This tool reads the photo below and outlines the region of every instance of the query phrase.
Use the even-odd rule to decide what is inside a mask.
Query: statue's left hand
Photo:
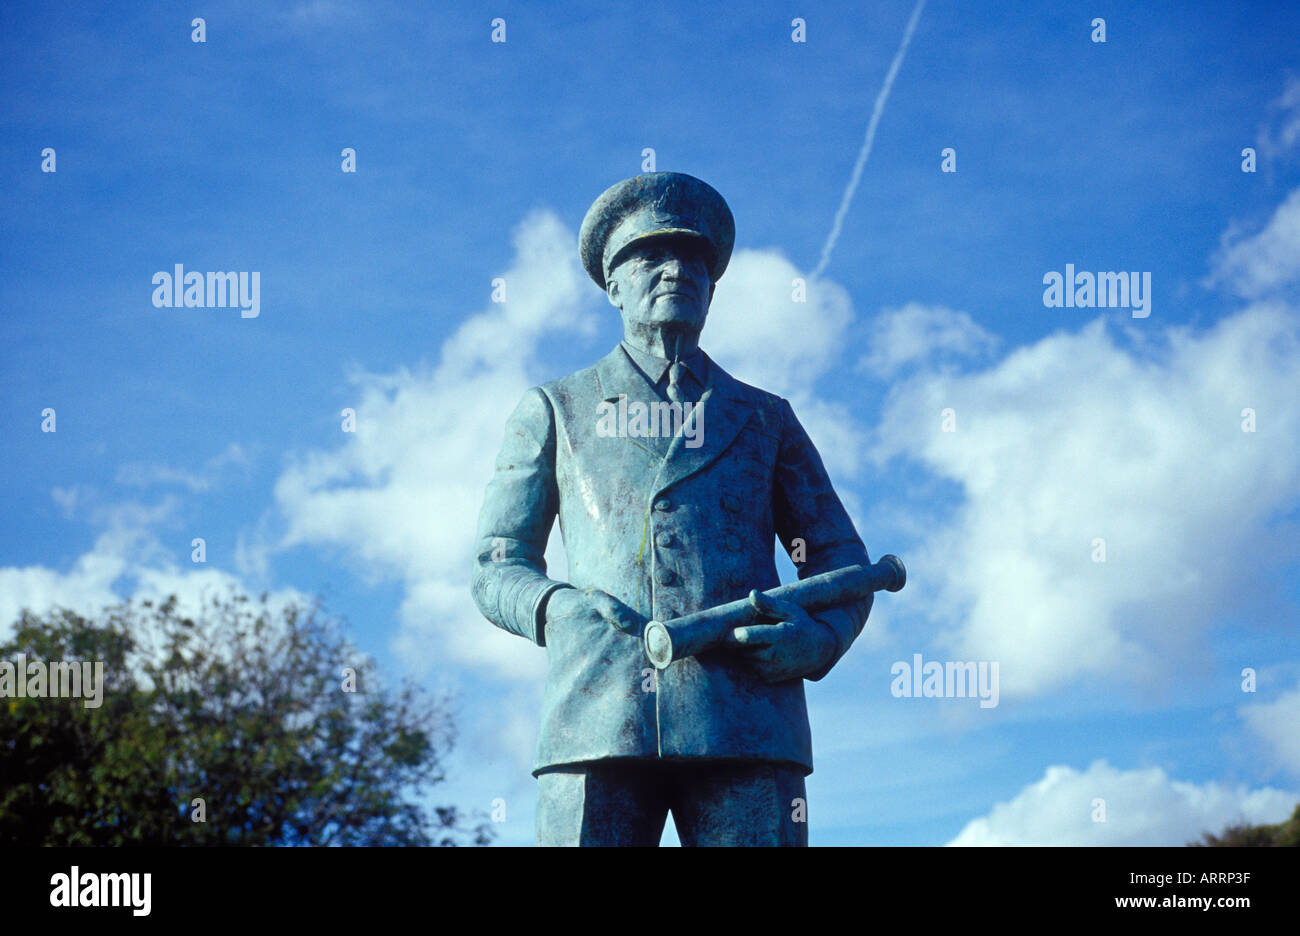
[[[817,673],[829,663],[837,648],[835,637],[829,627],[812,618],[802,607],[789,601],[774,599],[758,591],[751,591],[749,600],[758,614],[774,623],[762,623],[738,627],[733,631],[729,643],[738,649],[761,678],[770,683],[777,683]]]

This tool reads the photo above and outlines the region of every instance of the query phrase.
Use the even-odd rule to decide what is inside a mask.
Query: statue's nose
[[[660,282],[669,284],[676,286],[693,287],[693,283],[688,275],[686,275],[685,268],[680,264],[674,264],[665,267],[660,276]]]

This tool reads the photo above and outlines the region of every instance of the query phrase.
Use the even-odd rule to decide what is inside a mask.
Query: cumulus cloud
[[[1211,272],[1206,281],[1207,285],[1224,285],[1238,295],[1247,299],[1267,297],[1296,284],[1300,277],[1300,189],[1296,189],[1276,211],[1263,229],[1246,237],[1236,226],[1225,233],[1218,251],[1213,259]]]
[[[1260,152],[1269,157],[1284,155],[1300,143],[1300,77],[1294,76],[1289,77],[1281,95],[1271,103],[1271,108],[1278,116],[1276,126],[1264,126],[1259,130],[1257,146]]]
[[[1268,745],[1278,764],[1293,775],[1300,776],[1300,685],[1272,701],[1242,707],[1241,716],[1248,728]]]
[[[737,250],[716,290],[701,343],[721,365],[738,378],[783,396],[805,392],[838,358],[844,346],[846,332],[853,319],[852,302],[844,289],[829,279],[807,283],[803,301],[795,301],[795,279],[808,277],[777,250]]]
[[[538,343],[546,336],[589,334],[594,318],[586,313],[595,294],[587,288],[574,248],[576,237],[551,213],[539,213],[526,218],[514,233],[516,257],[505,275],[507,300],[470,316],[444,343],[436,365],[424,371],[352,375],[356,396],[356,433],[337,449],[312,451],[294,459],[275,484],[275,500],[287,526],[280,548],[302,543],[337,548],[357,564],[362,577],[397,577],[406,585],[395,648],[419,671],[427,671],[440,661],[468,665],[506,678],[535,679],[545,672],[545,656],[535,646],[486,623],[472,602],[469,589],[470,558],[478,511],[508,415],[528,387],[537,382]],[[563,556],[550,553],[547,558],[558,561],[557,577],[565,575]]]
[[[210,458],[197,470],[181,470],[162,463],[140,462],[127,463],[119,466],[115,477],[116,483],[136,487],[148,487],[158,485],[180,486],[197,493],[211,490],[224,478],[235,473],[246,473],[253,463],[250,453],[237,443],[231,443],[224,450]]]
[[[908,462],[926,468],[923,478],[955,484],[957,503],[917,480],[905,509],[921,539],[908,564],[930,588],[912,593],[912,602],[939,623],[937,643],[960,658],[1000,660],[1003,695],[1011,698],[1052,690],[1087,674],[1153,688],[1174,673],[1205,664],[1203,635],[1232,602],[1242,582],[1260,582],[1261,565],[1300,558],[1300,543],[1273,525],[1300,501],[1300,395],[1296,395],[1296,361],[1300,359],[1300,313],[1280,288],[1300,275],[1300,194],[1297,190],[1257,236],[1237,239],[1214,261],[1214,275],[1254,302],[1206,328],[1115,323],[1104,317],[1015,350],[990,366],[957,372],[930,361],[890,390],[871,454],[896,477],[909,479]],[[884,369],[944,349],[964,353],[991,345],[961,318],[914,307],[884,316],[886,343],[869,358]],[[1259,542],[1275,544],[1262,558]],[[944,432],[944,415],[956,422]]]
[[[88,617],[119,601],[122,591],[130,592],[139,581],[138,574],[169,568],[170,557],[150,529],[173,514],[176,506],[175,498],[167,497],[152,505],[129,502],[110,505],[101,504],[93,487],[52,488],[51,497],[69,519],[79,513],[101,530],[90,551],[78,557],[66,573],[44,565],[0,567],[0,636],[7,636],[24,609],[40,615],[58,606]]]
[[[1043,778],[1020,791],[1011,801],[997,804],[988,814],[967,824],[949,846],[1063,845],[1068,846],[1180,846],[1200,838],[1205,831],[1217,833],[1230,823],[1271,824],[1285,820],[1295,807],[1300,794],[1268,788],[1252,790],[1242,786],[1232,787],[1211,782],[1202,785],[1170,779],[1160,767],[1119,771],[1103,760],[1092,763],[1084,772],[1067,766],[1049,766]]]
[[[196,618],[212,600],[234,593],[248,594],[249,589],[237,576],[207,565],[179,566],[151,530],[151,526],[170,514],[174,503],[170,499],[151,507],[129,503],[92,510],[95,521],[108,527],[98,535],[90,551],[80,556],[65,573],[43,565],[0,568],[0,639],[9,636],[24,609],[40,616],[60,607],[87,618],[100,618],[104,610],[129,598],[137,602],[145,600],[161,603],[174,594],[178,614]],[[310,606],[310,598],[293,588],[283,588],[268,592],[268,607],[276,615],[289,605]],[[136,633],[136,640],[147,646],[150,634]]]
[[[892,378],[905,366],[916,363],[932,364],[941,359],[978,357],[996,349],[998,339],[980,326],[966,313],[939,306],[928,306],[913,302],[896,309],[885,309],[870,326],[870,350],[861,362],[861,366],[881,378]]]
[[[1295,361],[1300,358],[1300,317],[1284,306],[1260,304],[1229,317],[1203,332],[1173,327],[1126,350],[1104,319],[1017,350],[987,370],[952,375],[924,372],[894,388],[886,403],[874,455],[882,461],[902,455],[961,488],[961,503],[941,511],[925,501],[911,505],[929,519],[926,539],[914,558],[918,578],[933,586],[914,595],[946,629],[940,640],[964,659],[1000,660],[1003,694],[1011,697],[1051,689],[1087,672],[1140,682],[1160,678],[1195,654],[1198,639],[1243,582],[1257,574],[1258,550],[1251,548],[1274,517],[1300,499],[1300,398],[1295,393]],[[1245,409],[1254,410],[1258,431],[1242,432]],[[956,431],[943,431],[942,413],[950,408]]]
[[[118,600],[111,586],[126,572],[127,564],[121,555],[101,539],[90,552],[79,557],[70,570],[64,573],[42,565],[0,568],[0,639],[7,637],[24,609],[41,616],[56,606],[71,610],[83,616],[90,616]]]
[[[816,384],[840,362],[854,317],[852,302],[846,290],[830,279],[811,280],[777,250],[737,250],[715,295],[700,344],[718,363],[736,378],[787,398],[812,439],[832,475],[846,477],[857,473],[865,440],[861,420],[847,406],[824,399]],[[803,301],[795,301],[795,279],[805,280]]]

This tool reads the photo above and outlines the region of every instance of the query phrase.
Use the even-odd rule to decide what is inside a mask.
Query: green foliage
[[[1192,846],[1207,847],[1240,846],[1267,846],[1300,847],[1300,805],[1298,805],[1288,821],[1274,825],[1251,826],[1246,824],[1229,825],[1218,835],[1204,833],[1202,841],[1187,843]]]
[[[82,699],[0,698],[0,844],[85,845],[365,845],[488,844],[492,833],[486,822],[467,829],[467,817],[454,807],[423,808],[422,793],[444,779],[441,763],[454,739],[448,699],[431,700],[410,685],[395,693],[381,687],[372,663],[348,643],[317,606],[272,612],[263,594],[260,605],[239,594],[205,604],[199,621],[178,616],[175,596],[159,606],[147,601],[116,606],[97,624],[63,609],[40,618],[24,613],[10,642],[0,645],[0,660],[104,661],[103,705],[87,709]],[[355,670],[355,692],[344,691],[344,667]],[[206,822],[193,821],[196,797],[205,801]]]

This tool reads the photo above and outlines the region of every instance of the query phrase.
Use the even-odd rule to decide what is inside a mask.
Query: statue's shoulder
[[[536,388],[546,399],[561,423],[566,422],[577,414],[591,412],[598,401],[602,398],[600,372],[601,361],[597,363],[561,377],[542,383]]]
[[[599,384],[599,361],[597,363],[539,385],[540,389],[549,394],[555,392],[569,392]]]
[[[718,369],[714,381],[720,381],[728,385],[733,395],[742,398],[753,405],[768,408],[780,408],[785,402],[783,398],[776,394],[740,380],[731,375],[711,360],[710,365]]]
[[[515,421],[537,426],[566,422],[575,413],[589,410],[600,397],[601,387],[599,371],[603,361],[564,376],[529,387],[524,393],[512,417]]]
[[[768,431],[779,434],[786,413],[791,411],[788,402],[781,396],[740,380],[729,373],[710,357],[709,364],[713,372],[713,381],[720,391],[754,410],[758,417],[758,424]]]

